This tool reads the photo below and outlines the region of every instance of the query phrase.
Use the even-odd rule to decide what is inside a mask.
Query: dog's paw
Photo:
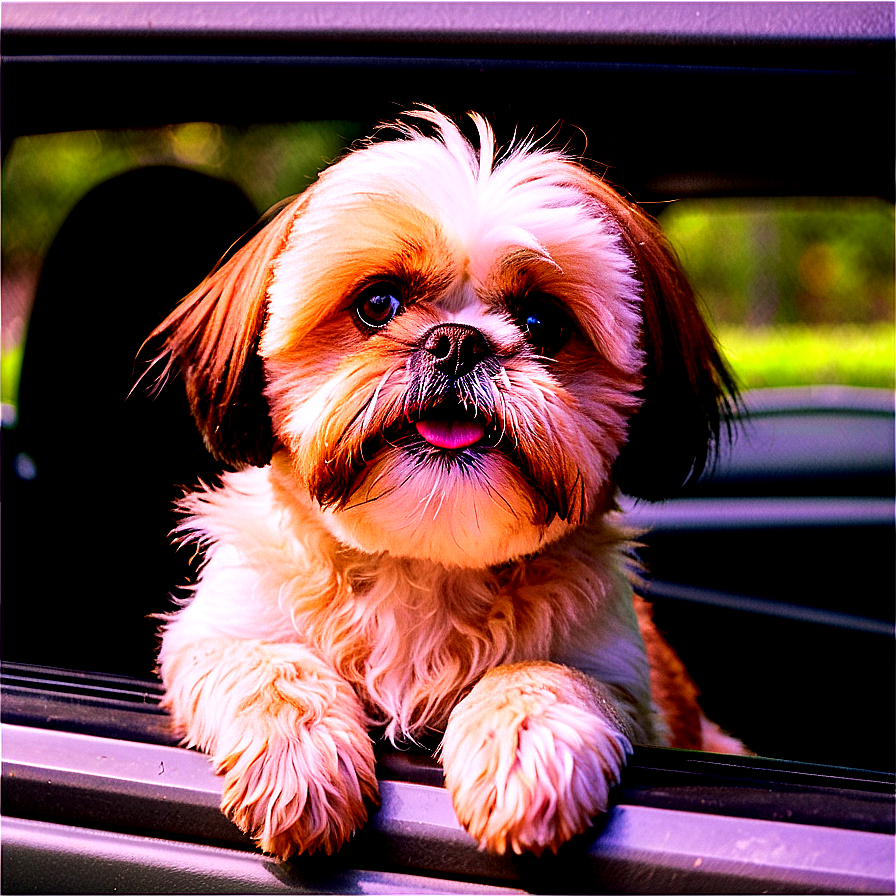
[[[631,745],[578,675],[565,668],[545,662],[501,667],[486,675],[454,710],[448,723],[442,747],[442,762],[458,819],[484,850],[502,854],[511,848],[515,853],[553,851],[570,838],[588,828],[595,816],[606,810],[610,788],[617,783]]]
[[[352,690],[334,675],[323,675],[321,669],[303,669],[290,662],[269,663],[270,681],[243,698],[227,729],[220,731],[214,758],[217,772],[225,777],[221,810],[256,841],[262,850],[280,858],[321,850],[332,855],[367,819],[367,802],[378,802],[373,745],[363,723],[363,714]]]

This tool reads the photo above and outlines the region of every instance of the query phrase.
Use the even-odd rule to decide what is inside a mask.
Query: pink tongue
[[[468,420],[429,419],[416,422],[417,431],[424,439],[433,445],[440,448],[457,450],[470,446],[476,443],[484,436],[485,428],[480,422]]]

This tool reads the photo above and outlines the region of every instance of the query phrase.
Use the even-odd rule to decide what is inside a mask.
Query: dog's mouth
[[[489,428],[488,422],[482,416],[472,417],[464,414],[462,408],[450,403],[434,409],[416,420],[414,424],[416,431],[426,443],[438,449],[449,451],[459,451],[479,444],[484,441]]]
[[[420,407],[406,407],[399,418],[379,432],[366,439],[360,453],[360,459],[366,463],[381,449],[388,446],[406,451],[424,460],[429,459],[447,462],[468,460],[474,455],[499,447],[506,450],[504,429],[495,415],[488,413],[481,407],[474,407],[453,396],[445,396],[439,401]]]
[[[425,468],[433,466],[440,470],[461,469],[484,477],[487,489],[488,468],[482,465],[490,454],[500,452],[528,484],[536,506],[532,518],[538,525],[547,525],[555,515],[567,520],[571,505],[581,506],[567,494],[560,477],[550,471],[534,468],[528,457],[521,451],[514,434],[499,411],[450,394],[421,406],[408,402],[394,420],[365,439],[357,450],[340,454],[341,463],[327,462],[320,469],[327,474],[314,483],[313,496],[323,505],[345,506],[349,503],[364,480],[365,470],[384,449],[400,451]],[[361,504],[376,499],[376,495],[366,494]]]
[[[454,396],[446,396],[438,402],[406,413],[393,434],[398,436],[398,441],[392,443],[425,454],[436,454],[446,459],[465,456],[469,451],[478,452],[482,450],[496,448],[503,439],[504,433],[495,415],[480,406],[475,407]]]

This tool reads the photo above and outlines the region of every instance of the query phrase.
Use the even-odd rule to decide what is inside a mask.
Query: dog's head
[[[197,422],[212,453],[231,465],[265,465],[279,448],[287,451],[296,481],[319,504],[331,532],[354,547],[467,565],[491,565],[530,552],[611,505],[617,486],[633,497],[663,498],[700,473],[716,436],[730,378],[678,264],[654,223],[595,176],[559,152],[518,144],[497,157],[491,128],[477,116],[478,151],[453,123],[431,110],[414,113],[432,133],[399,124],[396,139],[366,145],[330,168],[305,193],[285,205],[266,227],[207,278],[155,332],[165,338],[167,362],[181,370]]]

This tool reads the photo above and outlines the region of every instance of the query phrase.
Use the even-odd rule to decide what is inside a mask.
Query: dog
[[[653,221],[570,155],[528,138],[498,150],[491,124],[471,112],[469,139],[457,121],[421,106],[329,167],[305,192],[275,209],[269,223],[211,273],[154,332],[165,377],[179,373],[207,448],[229,468],[218,485],[185,495],[178,537],[202,545],[205,559],[192,596],[163,621],[159,662],[169,712],[186,744],[208,752],[223,780],[222,811],[274,856],[338,849],[364,822],[377,800],[374,736],[400,744],[441,737],[438,754],[459,821],[482,848],[497,853],[554,851],[603,813],[634,743],[738,748],[700,714],[694,686],[633,595],[632,538],[616,505],[618,493],[660,500],[700,473],[718,441],[736,389],[677,260]],[[640,629],[649,634],[651,666]]]

